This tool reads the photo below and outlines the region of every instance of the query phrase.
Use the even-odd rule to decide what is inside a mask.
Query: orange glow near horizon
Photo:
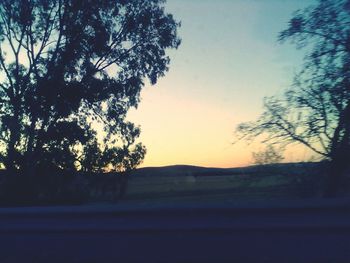
[[[128,118],[136,123],[141,125],[142,130],[140,140],[147,148],[147,152],[146,157],[141,167],[174,165],[179,164],[209,167],[220,167],[224,168],[245,166],[253,164],[252,156],[252,152],[263,150],[264,146],[258,143],[253,143],[249,145],[244,141],[233,144],[234,139],[233,132],[236,125],[246,119],[246,114],[232,113],[231,110],[219,105],[215,105],[207,101],[191,100],[163,92],[161,88],[147,87],[142,94],[142,102],[137,110],[133,110],[129,113]],[[303,147],[294,146],[288,148],[285,153],[285,162],[296,162],[310,159],[311,153]]]

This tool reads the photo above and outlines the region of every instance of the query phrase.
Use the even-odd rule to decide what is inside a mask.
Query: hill
[[[140,177],[144,177],[174,176],[210,176],[231,175],[254,174],[263,174],[267,173],[269,174],[273,173],[284,174],[294,173],[301,174],[308,173],[312,172],[313,173],[317,172],[325,166],[325,163],[307,162],[300,163],[286,163],[263,165],[258,165],[236,168],[221,168],[205,167],[186,165],[175,165],[159,167],[147,167],[136,169],[132,174],[133,176]]]

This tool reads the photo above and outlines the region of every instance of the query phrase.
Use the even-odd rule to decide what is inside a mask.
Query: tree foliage
[[[327,0],[319,0],[317,5],[296,12],[290,21],[288,28],[280,33],[279,38],[281,42],[289,40],[299,48],[306,48],[306,54],[303,68],[295,78],[293,86],[285,91],[283,95],[266,98],[264,102],[264,111],[257,121],[242,124],[238,126],[236,131],[241,138],[254,138],[263,135],[264,141],[286,145],[293,143],[298,143],[304,145],[324,158],[332,161],[333,178],[338,177],[348,166],[348,159],[350,155],[350,17],[350,2],[346,0],[339,1]],[[333,193],[335,188],[333,181]]]
[[[179,23],[175,21],[172,15],[165,12],[163,0],[2,0],[0,4],[0,98],[0,125],[1,161],[7,169],[22,169],[35,165],[51,165],[58,168],[71,169],[100,170],[106,167],[117,170],[125,170],[136,166],[142,161],[146,149],[140,144],[136,144],[136,140],[140,133],[140,128],[125,120],[129,108],[138,106],[140,91],[146,80],[153,84],[168,70],[169,58],[166,54],[167,48],[177,48],[180,42],[177,33]]]

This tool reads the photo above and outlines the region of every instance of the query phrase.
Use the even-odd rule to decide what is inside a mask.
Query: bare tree
[[[325,159],[330,160],[329,177],[325,196],[336,196],[343,173],[349,168],[350,146],[350,32],[350,2],[345,0],[340,1],[320,0],[317,5],[295,13],[294,17],[290,20],[288,28],[280,33],[279,41],[291,40],[299,48],[308,47],[305,58],[304,68],[296,77],[293,86],[284,92],[283,96],[266,98],[264,102],[264,111],[257,121],[242,124],[238,126],[236,131],[239,137],[251,139],[264,134],[264,141],[287,145],[293,143],[300,143]]]
[[[264,150],[257,152],[253,152],[252,155],[254,162],[254,164],[260,165],[273,164],[279,163],[284,159],[283,154],[283,149],[277,149],[273,146],[272,145],[268,145]]]

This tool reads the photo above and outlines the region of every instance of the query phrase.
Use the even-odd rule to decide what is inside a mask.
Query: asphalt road
[[[19,262],[85,262],[89,263],[126,262],[271,262],[350,262],[350,203],[334,201],[326,203],[318,202],[292,204],[229,206],[201,206],[145,207],[99,206],[75,207],[33,208],[0,209],[0,263]]]

